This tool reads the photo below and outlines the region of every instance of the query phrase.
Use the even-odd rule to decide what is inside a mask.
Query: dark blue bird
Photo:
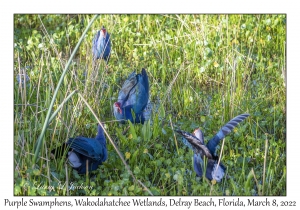
[[[136,74],[135,71],[132,72],[124,83],[119,93],[118,97],[118,101],[114,103],[113,107],[115,116],[117,120],[129,120],[133,123],[143,123],[150,116],[147,114],[145,114],[145,109],[148,104],[149,106],[149,83],[147,74],[144,68],[140,74]],[[131,114],[134,113],[135,117]],[[120,121],[123,122],[125,121]]]
[[[224,176],[226,168],[221,161],[218,167],[218,157],[215,153],[216,148],[220,141],[228,134],[241,122],[249,116],[249,114],[241,114],[231,120],[221,128],[215,136],[211,139],[210,139],[206,145],[204,143],[204,139],[203,132],[198,128],[191,134],[187,132],[179,130],[174,130],[181,135],[188,140],[188,141],[192,146],[194,153],[194,169],[197,175],[198,176],[202,177],[203,173],[204,162],[203,161],[205,155],[207,159],[206,172],[206,177],[210,180],[215,180],[219,183]]]
[[[30,80],[28,75],[26,74],[18,74],[16,77],[17,83],[20,84],[21,82],[21,86],[22,85],[26,83],[30,81],[28,80]]]
[[[97,169],[99,165],[107,159],[107,154],[106,141],[102,127],[98,124],[98,132],[95,138],[89,138],[80,136],[75,138],[70,138],[62,147],[62,149],[68,148],[67,156],[69,163],[73,169],[77,170],[79,174],[84,174],[88,171],[92,171]],[[56,149],[51,152],[55,154]]]
[[[21,68],[17,75],[16,76],[17,83],[22,85],[26,84],[28,85],[30,81],[30,79],[27,73],[26,74],[26,70],[30,69],[30,67],[24,67],[26,68]]]
[[[93,59],[94,61],[97,59],[103,59],[106,61],[106,65],[108,62],[110,57],[111,47],[110,36],[104,26],[102,26],[102,29],[98,31],[97,32],[94,37],[92,47]]]

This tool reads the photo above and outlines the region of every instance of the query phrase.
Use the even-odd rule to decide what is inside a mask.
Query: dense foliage
[[[78,90],[105,124],[106,129],[120,150],[137,180],[141,182],[155,195],[286,195],[286,90],[285,85],[286,63],[286,15],[100,15],[90,29],[73,60],[55,101],[54,112],[72,91]],[[108,140],[108,160],[91,176],[79,175],[69,167],[65,167],[65,158],[57,159],[51,157],[50,151],[72,137],[79,135],[95,137],[97,123],[93,114],[77,94],[73,95],[49,124],[37,163],[33,164],[32,160],[37,139],[41,131],[50,102],[63,70],[76,44],[92,17],[91,15],[22,15],[14,15],[14,129],[14,191],[16,195],[149,195],[145,188],[133,180],[114,148]],[[243,113],[250,113],[250,117],[225,138],[222,154],[222,161],[227,168],[227,178],[216,184],[210,182],[204,177],[197,177],[192,166],[193,151],[184,145],[181,138],[175,134],[174,127],[191,132],[199,126],[203,130],[206,142],[227,122],[233,117]],[[121,125],[114,121],[112,106],[123,82],[134,69],[140,72],[142,68],[146,68],[149,76],[153,112],[151,121],[142,125],[125,124]],[[91,47],[94,34],[104,25],[111,35],[112,53],[107,69],[103,61],[97,61],[97,68],[93,67]],[[29,79],[25,84],[17,81],[21,74],[27,74]],[[70,186],[91,186],[85,189],[67,188],[66,183]],[[37,186],[55,186],[55,190],[45,189]],[[221,145],[217,152],[221,152]]]

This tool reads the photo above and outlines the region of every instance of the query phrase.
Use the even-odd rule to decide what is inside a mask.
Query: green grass
[[[148,188],[155,195],[286,195],[286,90],[285,86],[286,58],[286,19],[285,15],[101,15],[92,25],[70,65],[60,87],[51,113],[55,112],[64,101],[73,91],[77,90],[62,107],[47,127],[37,162],[33,162],[37,140],[41,133],[52,98],[66,64],[79,39],[93,16],[89,15],[40,15],[14,15],[14,77],[24,68],[30,78],[30,82],[24,86],[14,82],[14,195],[149,195]],[[246,112],[252,115],[225,138],[222,160],[227,169],[227,178],[215,185],[203,177],[196,177],[192,164],[193,152],[182,143],[181,138],[174,133],[173,128],[180,128],[189,132],[198,127],[203,130],[206,142],[217,132],[219,128],[235,116]],[[70,167],[65,165],[65,159],[51,159],[50,151],[60,145],[70,137],[81,135],[92,137],[96,134],[96,117],[105,122],[105,127],[109,135],[117,146],[137,181],[131,175],[108,138],[108,160],[90,177],[79,175]],[[145,67],[149,76],[151,92],[151,100],[157,108],[152,115],[151,121],[142,125],[131,125],[126,134],[122,134],[129,124],[121,125],[114,121],[112,107],[122,83],[133,70],[141,71]],[[92,65],[91,45],[94,34],[104,24],[111,35],[112,53],[108,69],[105,69],[103,61],[99,61],[95,71]],[[69,190],[65,187],[57,187],[64,184],[92,186],[90,189],[77,189]],[[55,186],[56,190],[38,189],[37,184]],[[96,113],[95,116],[80,96],[80,94]],[[87,78],[93,79],[84,83],[84,71],[88,72]]]

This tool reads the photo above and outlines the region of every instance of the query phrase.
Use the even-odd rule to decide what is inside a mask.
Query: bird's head
[[[101,31],[101,32],[104,37],[106,36],[106,29],[103,25]]]
[[[204,143],[204,139],[203,132],[199,129],[201,128],[198,128],[194,130],[193,135],[197,137],[200,141],[203,145]]]
[[[114,105],[114,109],[120,114],[122,114],[121,103],[119,102],[115,102]]]

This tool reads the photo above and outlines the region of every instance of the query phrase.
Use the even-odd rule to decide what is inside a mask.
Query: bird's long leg
[[[68,172],[67,162],[65,162],[65,166],[66,178],[66,184],[67,196],[69,196],[69,185]]]
[[[89,170],[88,172],[89,166],[88,165],[89,161],[87,158],[86,163],[86,176],[88,176]]]

